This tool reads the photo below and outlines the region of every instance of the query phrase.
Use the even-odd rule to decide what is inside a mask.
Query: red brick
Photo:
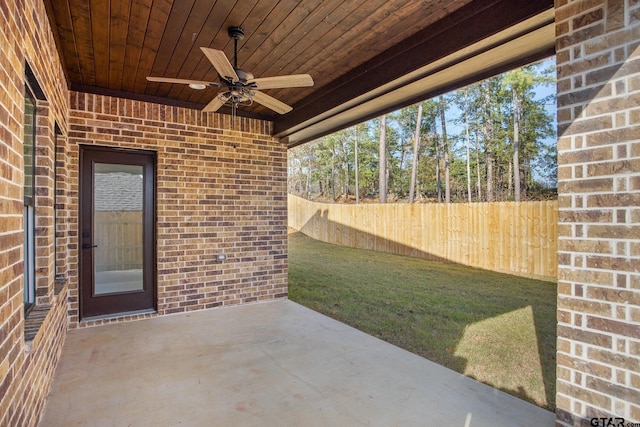
[[[616,321],[611,319],[592,316],[587,316],[587,328],[596,329],[605,332],[633,338],[640,336],[640,325],[636,325],[624,322]],[[633,369],[639,365],[627,366],[628,369]],[[640,360],[636,361],[640,363]]]

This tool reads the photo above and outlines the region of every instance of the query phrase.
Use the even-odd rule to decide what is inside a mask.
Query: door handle
[[[89,249],[97,247],[99,245],[83,244],[82,247],[82,249]]]

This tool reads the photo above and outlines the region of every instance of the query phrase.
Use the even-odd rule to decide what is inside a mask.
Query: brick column
[[[56,135],[56,149],[54,161],[55,163],[55,209],[56,215],[55,222],[55,243],[56,249],[55,260],[56,264],[55,269],[55,278],[56,294],[60,292],[61,288],[67,283],[69,267],[69,251],[70,241],[69,237],[71,224],[67,208],[68,200],[68,181],[69,179],[66,166],[69,163],[67,153],[68,147],[66,135]]]
[[[559,247],[557,388],[557,424],[562,426],[589,425],[592,417],[622,417],[627,422],[638,422],[640,417],[640,195],[640,60],[638,42],[640,38],[640,3],[630,0],[556,0],[556,38],[558,83]]]

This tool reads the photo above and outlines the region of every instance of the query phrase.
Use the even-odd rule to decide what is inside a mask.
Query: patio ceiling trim
[[[176,99],[122,91],[101,87],[70,83],[70,90],[78,92],[95,94],[105,96],[135,100],[139,101],[192,109],[200,110],[206,105]],[[272,121],[272,117],[262,114],[246,111],[242,111],[238,115],[244,117],[267,121]],[[232,111],[230,107],[224,106],[218,110],[219,113],[231,115]]]
[[[472,83],[555,54],[555,36],[553,3],[545,0],[511,1],[487,2],[487,7],[479,11],[476,3],[473,12],[464,7],[439,24],[440,32],[431,27],[411,37],[405,44],[406,48],[384,53],[355,69],[348,80],[339,79],[296,105],[294,111],[274,123],[274,135],[290,148],[355,124]]]

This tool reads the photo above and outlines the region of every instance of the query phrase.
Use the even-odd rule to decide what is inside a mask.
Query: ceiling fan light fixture
[[[222,102],[222,105],[228,105],[232,107],[243,106],[248,106],[252,105],[253,101],[253,94],[249,91],[244,88],[233,88],[225,92],[223,92],[218,95],[218,99]]]
[[[243,95],[239,100],[238,104],[244,106],[249,106],[253,104],[253,99],[251,95],[252,94],[243,94]]]
[[[189,86],[191,89],[198,90],[202,90],[206,89],[207,86],[203,84],[199,83],[190,83]]]

